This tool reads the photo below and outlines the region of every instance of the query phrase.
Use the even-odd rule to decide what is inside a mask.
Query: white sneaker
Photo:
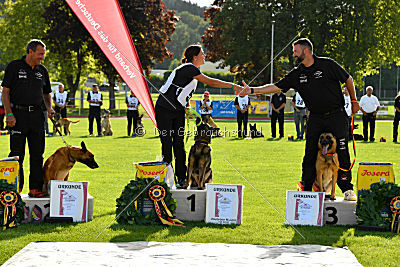
[[[88,135],[91,137],[95,137],[95,135],[93,134]]]
[[[357,197],[354,192],[353,190],[348,190],[343,194],[344,196],[344,200],[347,201],[357,201]]]

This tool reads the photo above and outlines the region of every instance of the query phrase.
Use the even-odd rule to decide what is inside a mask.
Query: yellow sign
[[[137,163],[136,166],[137,171],[136,176],[138,178],[154,178],[157,176],[159,176],[158,180],[161,182],[166,182],[165,180],[167,171],[166,164],[167,163],[161,162],[146,162],[144,163]]]
[[[16,189],[17,190],[18,190],[19,170],[19,165],[18,161],[14,160],[9,160],[11,161],[0,161],[0,181],[2,181],[15,185]]]
[[[269,102],[267,101],[255,101],[251,102],[251,108],[249,110],[251,115],[252,114],[268,114],[269,110]]]
[[[361,162],[358,170],[357,183],[357,188],[358,192],[363,189],[370,189],[371,185],[375,183],[380,183],[378,182],[383,181],[386,183],[390,182],[394,183],[395,181],[394,173],[393,168],[393,163],[379,163]]]

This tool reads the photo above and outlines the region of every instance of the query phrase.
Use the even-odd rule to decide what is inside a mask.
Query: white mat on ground
[[[215,243],[170,243],[141,241],[141,242],[116,243],[54,242],[35,242],[29,244],[6,262],[3,266],[82,266],[190,266],[272,266],[276,265],[309,266],[361,266],[348,248],[340,248],[317,245],[281,245],[277,246]]]

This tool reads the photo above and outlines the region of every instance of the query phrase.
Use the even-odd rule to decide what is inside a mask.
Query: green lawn
[[[71,126],[72,135],[65,138],[70,145],[79,145],[82,140],[94,154],[100,168],[92,170],[78,162],[71,172],[70,179],[80,181],[90,181],[89,192],[94,198],[94,220],[87,223],[61,224],[26,224],[0,233],[0,265],[29,243],[34,241],[101,242],[127,242],[141,240],[167,242],[218,242],[274,245],[291,244],[317,244],[342,247],[347,245],[363,266],[397,266],[400,261],[399,249],[400,245],[400,237],[391,233],[366,232],[357,230],[353,227],[328,226],[320,227],[298,227],[299,231],[307,238],[303,240],[292,228],[284,226],[284,219],[267,203],[233,170],[225,160],[229,160],[273,205],[281,214],[285,214],[285,198],[286,190],[295,190],[301,175],[301,165],[305,142],[290,142],[286,140],[269,141],[265,138],[249,140],[241,140],[234,137],[219,138],[212,141],[212,165],[215,183],[242,184],[246,186],[244,194],[243,224],[239,226],[220,226],[201,223],[185,223],[186,228],[155,226],[127,226],[114,223],[96,240],[96,236],[115,218],[116,200],[125,186],[135,175],[135,168],[133,162],[154,160],[161,150],[159,139],[154,134],[154,128],[149,119],[143,121],[147,132],[144,138],[126,138],[126,119],[111,119],[115,137],[88,137],[88,121],[84,117],[79,123]],[[357,162],[389,162],[398,163],[400,146],[391,142],[391,122],[377,122],[376,137],[386,136],[389,142],[385,143],[369,143],[357,142]],[[49,157],[57,148],[63,146],[61,138],[57,137],[46,138],[45,158]],[[0,158],[6,157],[9,151],[9,136],[0,136]],[[295,135],[294,122],[285,122],[285,135]],[[236,129],[236,122],[218,122],[221,128],[225,127],[229,131]],[[270,123],[257,123],[258,128],[262,127],[265,136],[270,137]],[[25,176],[28,177],[29,156],[25,160]],[[356,180],[358,163],[353,169],[354,184]],[[400,169],[394,164],[395,175],[399,177]],[[187,152],[194,139],[190,139],[186,146]],[[27,193],[27,184],[23,192]]]

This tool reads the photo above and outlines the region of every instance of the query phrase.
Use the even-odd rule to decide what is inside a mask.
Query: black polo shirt
[[[321,114],[338,110],[344,106],[344,99],[341,88],[341,83],[345,83],[350,76],[337,62],[332,59],[328,58],[314,56],[314,64],[308,68],[301,64],[293,69],[279,81],[274,84],[284,92],[286,92],[291,88],[292,88],[299,92],[307,107],[312,113]]]
[[[394,105],[395,108],[397,108],[396,107],[400,109],[400,96],[398,96],[400,95],[396,96],[395,100]],[[394,109],[396,110],[394,111],[398,113],[397,109],[396,109]]]
[[[25,60],[26,56],[23,56],[21,59],[12,61],[8,64],[5,70],[4,78],[1,85],[10,89],[10,100],[11,104],[39,106],[43,103],[43,94],[47,94],[51,93],[51,88],[47,69],[42,65],[37,65],[33,68],[27,64]]]
[[[286,98],[285,94],[281,93],[279,96],[276,92],[272,97],[271,102],[274,106],[276,109],[280,107],[282,104],[286,104]]]

